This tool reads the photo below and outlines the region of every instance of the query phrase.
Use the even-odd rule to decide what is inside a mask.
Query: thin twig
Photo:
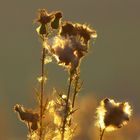
[[[77,89],[78,84],[79,80],[79,76],[77,72],[76,74],[76,77],[74,87],[74,91],[72,103],[72,109],[74,109],[76,96],[78,92]]]
[[[100,129],[100,140],[103,140],[103,136],[105,131],[105,127],[102,131]]]
[[[38,104],[39,106],[40,104],[40,93],[39,92],[35,87],[34,91],[35,89],[36,101]]]
[[[75,73],[76,75],[74,86],[74,91],[72,99],[72,110],[74,110],[75,102],[76,96],[78,92],[77,90],[78,82],[79,78],[78,80],[78,76],[77,72]],[[71,127],[72,119],[70,119],[69,123],[69,127],[70,125]]]
[[[75,77],[76,75],[74,82],[75,80],[74,87],[74,91],[72,99],[72,110],[75,112],[74,110],[75,106],[76,97],[82,86],[83,82],[82,82],[79,87],[79,84],[80,72],[79,68],[75,73]],[[72,117],[69,122],[69,126],[70,126],[72,122]]]
[[[48,98],[47,98],[44,104],[43,111],[43,115],[45,115],[46,108],[48,104]]]
[[[42,79],[40,85],[40,95],[41,93],[40,98],[40,138],[39,139],[41,140],[42,138],[43,124],[43,105],[44,91],[44,85],[45,81],[44,80],[45,70],[45,66],[44,62],[46,53],[46,49],[43,47],[42,51],[41,66],[41,75]],[[44,39],[43,40],[44,42]]]
[[[70,95],[71,86],[72,80],[72,75],[70,74],[69,84],[68,89],[67,95],[66,106],[66,110],[64,119],[62,129],[61,140],[64,140],[65,128],[65,127],[67,120],[68,115],[69,111],[68,113],[68,107]]]

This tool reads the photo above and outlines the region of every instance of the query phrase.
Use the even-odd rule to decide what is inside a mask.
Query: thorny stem
[[[43,47],[42,51],[41,66],[41,75],[42,79],[40,85],[40,135],[39,139],[41,140],[42,139],[43,125],[43,103],[44,91],[44,87],[45,81],[44,80],[45,70],[45,66],[44,62],[46,53],[46,49]],[[43,40],[44,42],[44,39]]]
[[[75,104],[76,96],[78,92],[77,89],[79,78],[79,74],[77,72],[75,73],[76,75],[74,86],[74,91],[72,101],[72,110],[74,110]],[[70,119],[69,123],[69,127],[71,125],[72,119]]]
[[[100,140],[103,140],[103,136],[105,131],[105,127],[103,130],[100,130]]]
[[[75,101],[77,93],[78,93],[77,89],[79,77],[79,76],[76,72],[76,77],[74,87],[74,91],[72,104],[72,109],[73,109],[75,105]]]
[[[68,107],[70,95],[71,86],[72,80],[72,75],[70,74],[69,84],[67,94],[66,107],[65,117],[63,123],[62,129],[61,140],[64,140],[65,128],[65,127],[67,120],[68,115],[69,111],[68,113]]]

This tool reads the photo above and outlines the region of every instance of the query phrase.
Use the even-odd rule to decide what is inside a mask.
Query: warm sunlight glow
[[[42,81],[46,82],[47,78],[46,76],[42,77],[43,76],[37,78],[38,82],[42,82]]]
[[[97,123],[100,128],[103,129],[105,128],[107,132],[108,131],[112,131],[122,127],[122,126],[126,125],[129,120],[130,117],[132,113],[131,114],[132,110],[131,107],[128,102],[120,102],[116,103],[114,100],[106,98],[107,99],[102,100],[99,107],[97,109]]]

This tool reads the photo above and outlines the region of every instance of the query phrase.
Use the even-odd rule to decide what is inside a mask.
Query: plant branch
[[[103,130],[100,130],[100,140],[103,140],[103,136],[105,131],[105,127]]]
[[[46,50],[43,46],[42,52],[41,65],[41,75],[42,79],[40,85],[40,140],[42,139],[43,124],[43,102],[44,94],[44,90],[45,78],[44,80],[45,72],[45,66],[44,62],[46,54]],[[44,42],[44,39],[43,40]]]
[[[77,88],[78,86],[79,78],[79,74],[77,72],[76,74],[74,86],[74,91],[72,103],[72,109],[74,109],[76,96],[78,92]]]
[[[68,110],[69,112],[68,108],[70,95],[71,86],[72,80],[72,74],[70,74],[69,84],[67,94],[66,106],[65,110],[66,108],[65,113],[65,115],[62,128],[61,140],[64,140],[65,128],[67,122],[68,112],[69,114]]]

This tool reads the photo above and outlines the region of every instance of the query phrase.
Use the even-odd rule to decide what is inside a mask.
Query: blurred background
[[[82,122],[78,122],[82,125],[89,124],[86,130],[82,130],[82,132],[88,131],[92,136],[86,138],[87,132],[83,137],[77,136],[77,140],[89,140],[98,139],[94,133],[96,131],[93,124],[95,109],[101,99],[106,97],[113,98],[118,101],[129,101],[133,108],[133,120],[127,127],[106,136],[109,139],[113,135],[115,135],[114,140],[140,140],[140,121],[139,117],[140,113],[139,107],[140,97],[140,38],[140,0],[105,0],[107,1],[92,0],[41,0],[37,1],[33,0],[27,1],[11,0],[13,1],[5,0],[1,0],[0,7],[0,16],[1,20],[0,25],[0,79],[0,118],[0,140],[26,140],[27,131],[26,126],[22,124],[22,122],[18,121],[17,116],[13,111],[13,106],[17,103],[23,104],[25,107],[32,108],[36,107],[34,92],[34,88],[38,85],[36,78],[39,76],[40,70],[40,54],[41,46],[35,30],[36,26],[33,24],[38,8],[46,8],[50,12],[54,10],[59,10],[63,11],[64,15],[63,19],[81,23],[86,23],[97,30],[98,37],[89,54],[84,60],[81,65],[81,78],[84,82],[82,91],[78,98],[81,99],[79,106],[81,106],[81,115],[86,115]],[[53,63],[47,66],[48,81],[46,86],[47,92],[46,94],[51,92],[53,87],[65,90],[67,83],[67,72]],[[86,114],[89,115],[88,109],[90,110],[90,119],[86,122],[87,117]],[[88,103],[83,106],[83,102]]]

